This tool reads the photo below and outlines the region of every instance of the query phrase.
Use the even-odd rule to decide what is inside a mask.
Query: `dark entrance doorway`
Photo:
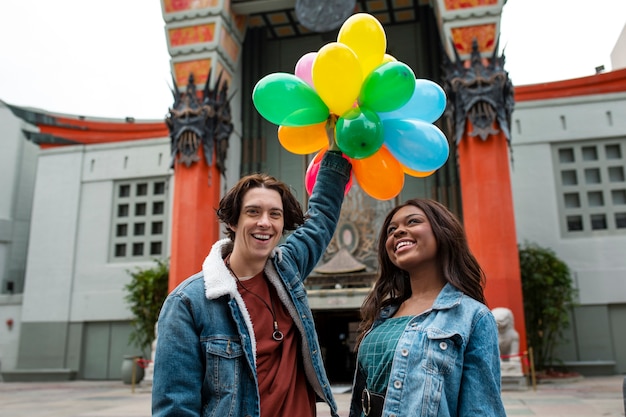
[[[356,353],[354,349],[357,334],[356,330],[360,321],[359,311],[355,310],[318,310],[313,312],[314,317],[324,360],[325,368],[331,384],[352,384],[356,363]]]

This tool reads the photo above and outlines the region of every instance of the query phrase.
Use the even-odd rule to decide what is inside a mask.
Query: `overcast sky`
[[[172,103],[170,68],[160,2],[156,0],[113,0],[101,1],[71,0],[3,0],[0,4],[0,100],[13,104],[38,108],[54,112],[100,117],[122,118],[130,115],[138,119],[163,119]],[[506,68],[515,86],[594,75],[596,66],[604,65],[607,71],[611,69],[610,54],[626,22],[626,0],[596,0],[590,3],[579,0],[508,0],[504,7],[501,22],[501,44],[506,56]]]

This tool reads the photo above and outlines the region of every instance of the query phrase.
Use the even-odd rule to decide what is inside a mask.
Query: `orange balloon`
[[[367,194],[376,199],[381,200],[388,200],[397,196],[402,190],[404,183],[404,173],[401,165],[393,155],[383,145],[376,153],[369,157],[361,159],[352,159],[353,169],[354,175],[359,185]]]
[[[316,124],[296,127],[288,126],[279,126],[278,133],[278,138],[280,143],[286,150],[295,154],[305,155],[316,152],[328,144],[328,139],[325,128],[326,121]]]
[[[435,172],[435,170],[426,172],[417,171],[409,168],[403,165],[402,164],[402,168],[405,174],[415,177],[421,178],[423,177],[427,177],[431,175]]]

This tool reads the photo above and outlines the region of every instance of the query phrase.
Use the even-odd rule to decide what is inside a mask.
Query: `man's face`
[[[282,236],[284,225],[283,203],[280,195],[276,190],[256,187],[247,191],[243,198],[241,211],[236,225],[230,225],[231,229],[235,232],[234,251],[244,258],[253,261],[266,260],[274,247],[278,244]]]

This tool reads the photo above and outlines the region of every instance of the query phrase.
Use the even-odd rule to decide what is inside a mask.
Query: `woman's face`
[[[393,216],[386,230],[386,242],[385,247],[391,262],[399,268],[408,272],[435,263],[437,254],[437,242],[432,230],[430,222],[423,211],[417,207],[410,204],[399,209]]]

